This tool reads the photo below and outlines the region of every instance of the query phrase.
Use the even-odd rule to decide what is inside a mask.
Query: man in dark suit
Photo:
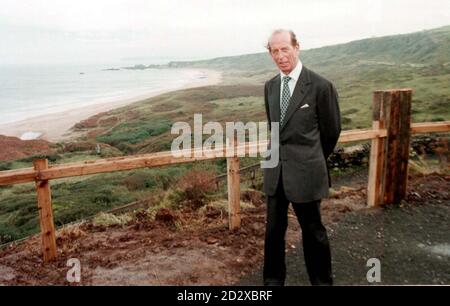
[[[333,151],[341,131],[339,106],[337,93],[332,83],[302,65],[299,59],[300,47],[295,35],[291,30],[276,30],[270,37],[267,46],[271,57],[281,72],[265,84],[265,106],[270,127],[275,122],[279,122],[279,161],[276,167],[264,169],[264,191],[267,197],[267,217],[265,243],[264,278],[264,285],[284,285],[286,273],[285,260],[285,237],[288,221],[287,215],[289,203],[291,203],[301,227],[305,262],[311,285],[332,285],[331,254],[326,230],[321,221],[320,208],[321,199],[327,196],[331,184],[326,160]]]

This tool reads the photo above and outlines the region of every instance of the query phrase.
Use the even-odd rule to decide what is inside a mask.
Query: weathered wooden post
[[[412,89],[396,89],[395,90],[379,91],[374,92],[373,99],[373,128],[386,129],[387,133],[386,138],[378,137],[372,140],[372,144],[370,156],[370,162],[368,188],[368,206],[375,206],[385,204],[399,203],[406,195],[406,191],[408,175],[408,166],[410,139]]]
[[[39,175],[35,179],[37,195],[40,223],[42,242],[42,246],[44,262],[47,262],[56,259],[56,244],[55,231],[53,219],[53,213],[51,201],[51,194],[50,185],[48,180],[40,180]],[[48,159],[37,159],[33,161],[34,169],[37,171],[48,169]]]
[[[406,196],[406,192],[408,177],[408,167],[410,140],[411,134],[410,128],[411,124],[411,109],[412,93],[411,89],[404,89],[400,90],[395,90],[384,92],[384,104],[386,107],[387,134],[385,150],[385,168],[383,189],[383,204],[399,203]]]
[[[227,182],[228,194],[229,216],[229,229],[232,230],[240,228],[241,221],[240,212],[240,175],[239,170],[240,164],[239,159],[237,156],[237,138],[234,136],[230,138],[231,142],[230,147],[234,147],[233,152],[234,152],[233,156],[227,157]]]
[[[382,201],[381,193],[382,191],[382,182],[383,166],[385,142],[385,138],[381,137],[377,137],[371,140],[371,146],[369,164],[368,190],[367,195],[367,205],[371,207],[381,205]],[[372,106],[373,111],[372,120],[372,129],[385,129],[386,121],[383,103],[383,91],[376,91],[373,93]]]

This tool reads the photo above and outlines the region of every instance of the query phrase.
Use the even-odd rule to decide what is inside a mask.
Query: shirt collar
[[[296,66],[288,75],[293,80],[296,82],[298,80],[302,70],[302,63],[299,58],[299,60]],[[284,76],[287,76],[281,71],[280,72],[280,76],[282,80]]]

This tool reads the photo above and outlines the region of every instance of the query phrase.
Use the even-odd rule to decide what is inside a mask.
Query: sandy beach
[[[66,110],[61,112],[32,117],[25,120],[0,125],[0,135],[13,136],[25,139],[42,139],[54,142],[67,140],[71,138],[71,134],[69,130],[73,125],[96,114],[134,103],[140,101],[165,93],[176,90],[205,86],[217,84],[221,82],[222,78],[221,72],[205,69],[198,69],[205,77],[194,81],[180,87],[156,91],[146,94],[115,101],[103,103],[97,103],[87,107],[77,108]]]

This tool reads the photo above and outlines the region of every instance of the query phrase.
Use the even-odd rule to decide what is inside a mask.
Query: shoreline
[[[202,79],[198,79],[191,81],[185,85],[167,89],[156,90],[150,93],[108,102],[98,103],[85,107],[72,108],[61,112],[52,113],[29,118],[15,122],[0,124],[0,135],[17,137],[24,140],[33,139],[41,139],[53,142],[68,140],[73,136],[70,130],[75,124],[99,113],[108,111],[148,99],[149,98],[174,91],[191,88],[213,85],[219,84],[222,80],[222,72],[208,69],[192,69],[200,72],[207,77]]]

